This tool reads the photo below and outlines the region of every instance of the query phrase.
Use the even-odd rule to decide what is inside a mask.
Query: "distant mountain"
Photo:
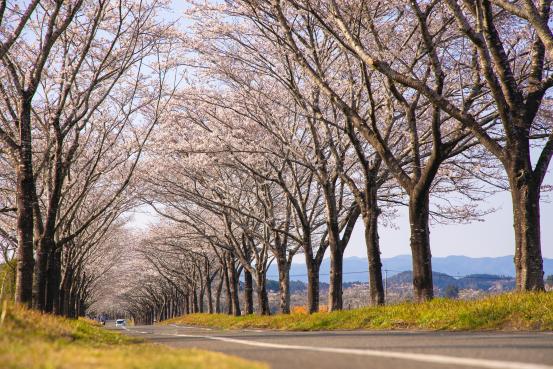
[[[442,290],[450,286],[456,286],[462,289],[489,290],[494,285],[499,283],[505,287],[503,288],[509,290],[514,288],[514,277],[485,274],[475,274],[460,278],[455,278],[447,274],[438,272],[433,272],[433,286]],[[403,285],[411,285],[412,281],[412,271],[405,271],[388,278],[387,283],[389,287],[397,287]]]
[[[446,257],[432,257],[433,272],[447,273],[447,275],[459,278],[465,276],[481,274],[508,276],[515,276],[513,260],[513,256],[493,257],[473,258],[465,256],[448,256]],[[368,264],[366,258],[356,257],[349,257],[344,259],[344,282],[352,282],[356,281],[367,282],[368,278],[367,274]],[[383,269],[388,270],[387,275],[390,277],[401,272],[412,270],[411,260],[411,256],[407,255],[401,255],[395,257],[383,259]],[[293,263],[291,270],[291,280],[307,281],[307,272],[304,264],[297,263]],[[321,282],[327,282],[330,268],[330,262],[328,258],[323,260],[320,270],[320,278]],[[553,275],[553,259],[544,259],[544,270],[546,275]],[[272,264],[267,274],[269,279],[278,279],[278,274],[276,265]]]
[[[455,278],[447,274],[438,272],[433,272],[433,281],[434,287],[444,292],[448,287],[454,286],[463,289],[482,290],[486,291],[495,290],[507,291],[515,288],[515,281],[513,277],[487,274],[475,274],[460,278]],[[412,289],[412,271],[405,271],[388,277],[386,285],[388,289]],[[297,280],[290,281],[290,290],[292,294],[297,293],[302,293],[307,290],[307,283]],[[267,282],[267,289],[271,292],[279,292],[279,286],[278,281],[269,279]],[[345,282],[342,287],[345,289],[356,286],[361,282]],[[320,292],[328,291],[328,283],[320,282]]]
[[[464,289],[485,290],[489,290],[493,285],[497,284],[501,284],[504,289],[510,290],[515,288],[515,281],[513,277],[507,276],[501,276],[486,274],[474,274],[458,279],[456,284],[459,288]]]
[[[433,272],[432,276],[434,287],[441,289],[445,288],[450,285],[456,286],[458,281],[454,278],[444,273],[437,272]],[[411,285],[412,283],[412,271],[405,271],[388,278],[387,282],[388,286]]]

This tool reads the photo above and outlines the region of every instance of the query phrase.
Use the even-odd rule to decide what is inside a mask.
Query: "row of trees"
[[[241,0],[189,6],[188,13],[194,27],[187,39],[190,86],[180,92],[174,118],[165,122],[152,142],[147,173],[143,173],[144,198],[168,223],[162,245],[170,255],[197,255],[195,264],[206,258],[217,260],[224,280],[236,280],[236,274],[243,268],[245,312],[251,312],[251,286],[255,285],[259,313],[267,314],[266,270],[272,260],[278,265],[282,312],[289,312],[289,269],[293,256],[303,252],[309,275],[308,311],[319,310],[319,265],[328,251],[331,261],[329,309],[342,309],[342,259],[358,217],[363,220],[369,265],[371,304],[384,304],[378,225],[391,219],[397,206],[408,206],[413,264],[413,297],[419,301],[433,298],[429,221],[471,221],[492,210],[481,207],[482,198],[497,190],[509,190],[512,196],[515,254],[516,286],[518,290],[540,290],[544,288],[540,235],[539,201],[545,175],[553,153],[553,139],[549,91],[552,84],[550,10],[549,2],[485,0],[473,2],[444,1],[306,1],[282,0],[260,1]],[[184,287],[182,293],[191,296],[210,284],[210,277],[194,273],[194,262],[176,265],[162,263],[175,258],[155,249],[158,260],[151,260],[165,282]],[[229,301],[237,300],[235,288],[228,284]]]
[[[133,178],[145,143],[170,98],[172,85],[165,80],[173,67],[168,60],[175,38],[171,26],[160,21],[159,14],[165,4],[160,1],[133,1],[36,0],[25,2],[3,0],[0,4],[0,164],[1,197],[0,234],[5,262],[15,257],[16,262],[6,264],[15,267],[15,301],[46,311],[73,316],[83,313],[94,286],[111,265],[118,231],[125,222],[121,215],[136,206],[138,184]]]
[[[64,275],[71,280],[84,280],[85,266],[98,265],[97,276],[111,263],[93,263],[78,254],[103,255],[102,248],[127,210],[146,203],[162,218],[138,246],[141,261],[150,266],[149,272],[127,284],[132,287],[121,298],[130,313],[145,322],[193,310],[221,311],[223,285],[227,312],[240,314],[239,287],[243,279],[245,313],[254,312],[254,295],[259,313],[269,314],[265,272],[272,261],[278,265],[281,312],[290,312],[289,271],[293,257],[302,253],[308,270],[308,311],[319,310],[319,268],[326,253],[331,257],[329,309],[342,309],[342,259],[357,221],[363,222],[369,266],[370,303],[384,304],[378,226],[392,222],[399,206],[408,207],[413,263],[413,298],[419,302],[433,297],[429,222],[469,222],[493,210],[482,207],[482,199],[499,190],[509,190],[512,196],[517,290],[544,289],[540,234],[540,196],[553,149],[553,131],[548,91],[552,85],[553,35],[549,27],[550,2],[525,0],[431,1],[239,0],[188,4],[186,28],[178,31],[162,19],[164,3],[155,1],[34,1],[23,7],[3,1],[0,6],[2,32],[0,50],[2,221],[2,239],[17,245],[16,300],[47,311],[59,311]]]

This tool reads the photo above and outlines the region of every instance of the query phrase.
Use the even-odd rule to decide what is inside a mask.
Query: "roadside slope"
[[[235,369],[267,369],[265,365],[217,353],[192,349],[174,349],[160,345],[145,343],[141,340],[130,338],[115,332],[108,331],[87,320],[70,320],[39,313],[20,307],[5,303],[0,310],[0,361],[3,369],[36,369],[40,368],[57,369],[125,369],[129,368],[136,369],[148,368],[163,369],[208,369],[212,368]]]
[[[471,301],[452,300],[439,298],[425,303],[408,303],[379,307],[372,307],[327,313],[318,313],[310,315],[300,314],[265,316],[254,315],[235,317],[223,314],[192,314],[166,321],[162,324],[179,324],[230,329],[257,328],[304,331],[319,330],[362,329],[414,329],[437,330],[500,330],[511,331],[522,330],[549,331],[553,330],[553,293],[537,292],[533,293],[509,293]]]

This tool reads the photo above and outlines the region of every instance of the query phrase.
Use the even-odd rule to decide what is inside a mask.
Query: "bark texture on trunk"
[[[259,279],[256,284],[258,304],[259,315],[270,315],[270,309],[267,291],[266,288],[266,279],[264,274]]]
[[[37,243],[36,258],[35,262],[33,288],[33,307],[38,310],[49,312],[52,312],[53,299],[52,301],[53,296],[47,297],[50,288],[51,289],[50,294],[54,293],[54,286],[51,286],[51,283],[55,283],[57,275],[50,275],[56,272],[55,259],[55,250],[56,246],[53,238],[54,236],[49,232],[40,238]]]
[[[231,298],[232,310],[232,314],[235,316],[240,316],[241,312],[239,298],[239,277],[233,262],[231,259],[227,262],[229,270],[229,278]]]
[[[51,312],[56,313],[56,311],[59,307],[60,283],[61,283],[61,249],[56,249],[51,252],[47,268],[47,275],[46,296],[45,311],[51,313]]]
[[[410,196],[409,207],[410,231],[411,231],[410,244],[412,253],[413,273],[413,280],[414,296],[415,300],[420,302],[429,300],[433,298],[433,289],[432,272],[429,230],[429,201],[428,194],[424,194],[419,196],[413,195]]]
[[[56,222],[58,214],[61,195],[64,180],[62,158],[63,138],[57,130],[56,147],[54,158],[53,177],[51,185],[52,190],[49,196],[45,222],[42,225],[41,212],[37,203],[34,204],[35,228],[35,242],[37,243],[33,290],[33,305],[36,309],[44,311],[51,312],[52,300],[48,301],[48,284],[50,280],[50,274],[53,270],[51,265],[53,261],[53,254],[56,248],[55,237]],[[33,197],[36,202],[36,189],[33,185]],[[51,307],[48,310],[47,305]]]
[[[245,310],[245,314],[253,314],[254,312],[253,293],[253,280],[252,275],[248,270],[244,269],[244,296]]]
[[[525,170],[521,170],[510,174],[510,181],[513,209],[515,240],[515,255],[514,259],[516,276],[516,289],[520,291],[526,291],[545,290],[544,280],[543,261],[541,252],[540,221],[540,192],[539,185],[534,184],[532,178],[526,178]]]
[[[218,314],[222,312],[221,305],[221,296],[223,284],[224,282],[223,272],[221,269],[220,273],[219,280],[217,284],[215,299],[215,312]]]
[[[15,298],[16,302],[30,306],[32,302],[34,261],[33,248],[33,215],[34,183],[32,161],[31,136],[31,119],[30,114],[31,106],[30,101],[24,100],[20,107],[19,136],[20,142],[16,172],[16,192],[17,214],[17,237],[18,241]]]
[[[192,304],[194,313],[199,313],[198,296],[196,288],[193,288],[193,292],[192,297],[193,299]]]
[[[320,301],[319,292],[320,288],[319,283],[319,271],[320,265],[306,256],[306,262],[308,277],[307,307],[310,314],[314,313],[319,311],[319,305]]]
[[[342,297],[343,293],[342,289],[343,275],[343,254],[341,248],[337,244],[338,250],[332,250],[333,246],[331,244],[330,265],[329,292],[329,311],[334,311],[343,309],[343,299]]]
[[[200,313],[204,313],[205,308],[204,310],[205,304],[204,305],[205,292],[205,288],[203,285],[203,281],[201,287],[200,285],[199,300],[199,304],[198,302],[199,307],[199,311]]]
[[[289,273],[290,269],[290,264],[285,261],[287,260],[277,259],[278,264],[279,282],[279,300],[280,310],[282,314],[290,314],[290,287],[289,289],[290,281]]]
[[[46,271],[48,263],[48,259],[50,258],[51,242],[44,238],[42,238],[36,241],[37,244],[35,256],[35,261],[33,279],[33,308],[37,310],[43,311],[45,307],[46,283],[47,275]]]
[[[208,313],[212,314],[214,312],[214,308],[212,290],[212,284],[211,286],[212,281],[211,278],[208,273],[207,276],[206,283],[207,301]]]
[[[225,260],[223,267],[223,272],[225,287],[225,292],[227,308],[227,314],[231,316],[233,312],[232,307],[232,300],[230,276],[230,271],[226,261]]]
[[[328,184],[324,187],[325,206],[327,230],[328,247],[330,252],[330,273],[329,280],[328,303],[329,312],[343,309],[342,289],[343,249],[340,237],[340,228],[338,222],[338,212],[335,193],[335,186]]]
[[[363,219],[365,227],[365,241],[367,250],[369,273],[369,277],[370,301],[371,305],[383,305],[385,302],[385,295],[382,277],[382,266],[380,249],[379,245],[378,224],[378,209],[373,208],[363,212]]]

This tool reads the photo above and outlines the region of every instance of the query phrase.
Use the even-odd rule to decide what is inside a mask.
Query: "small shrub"
[[[295,306],[291,308],[291,313],[294,314],[307,314],[308,312],[307,308],[304,306]]]
[[[449,285],[445,288],[444,295],[447,298],[454,299],[458,298],[459,294],[459,289],[457,286],[453,285]]]

